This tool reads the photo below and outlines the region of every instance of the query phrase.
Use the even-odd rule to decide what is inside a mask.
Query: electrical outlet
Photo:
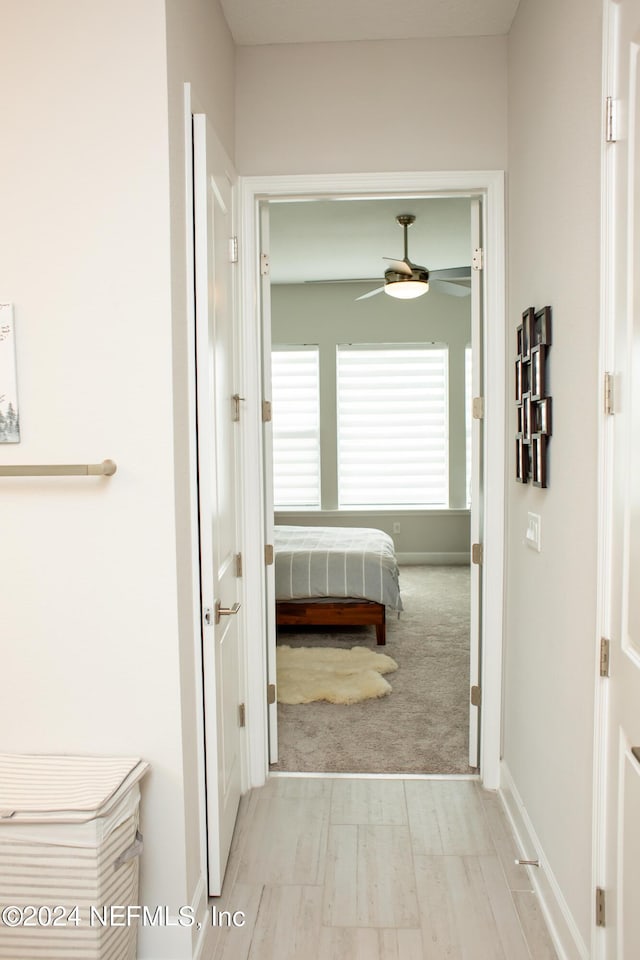
[[[394,522],[392,526],[392,530],[394,534],[399,534],[400,532],[400,522]]]

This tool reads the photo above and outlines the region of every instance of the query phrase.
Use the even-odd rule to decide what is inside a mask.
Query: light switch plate
[[[528,522],[525,540],[528,546],[538,552],[541,552],[541,519],[540,515],[528,511]]]

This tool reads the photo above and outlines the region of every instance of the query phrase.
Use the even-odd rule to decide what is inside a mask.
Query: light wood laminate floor
[[[275,777],[242,799],[222,896],[212,902],[218,911],[242,912],[243,926],[218,926],[205,960],[485,960],[557,960],[525,867],[515,866],[517,851],[498,797],[471,780],[417,780]]]

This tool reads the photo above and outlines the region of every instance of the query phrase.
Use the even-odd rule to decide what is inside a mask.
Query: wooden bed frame
[[[346,598],[319,602],[311,600],[286,601],[286,600],[276,601],[276,622],[277,626],[304,625],[338,626],[371,625],[375,626],[377,645],[386,645],[385,605],[372,601],[358,599]]]

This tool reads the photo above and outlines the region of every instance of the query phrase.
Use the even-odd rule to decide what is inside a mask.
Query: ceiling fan
[[[426,267],[415,264],[408,257],[408,227],[414,223],[416,218],[414,214],[402,214],[396,217],[398,224],[402,226],[404,231],[404,258],[400,260],[384,257],[391,265],[385,271],[383,285],[357,298],[357,300],[367,299],[382,292],[399,299],[410,299],[418,297],[429,291],[430,283],[442,292],[458,296],[466,296],[470,294],[471,271],[469,266],[456,267],[428,272]]]

